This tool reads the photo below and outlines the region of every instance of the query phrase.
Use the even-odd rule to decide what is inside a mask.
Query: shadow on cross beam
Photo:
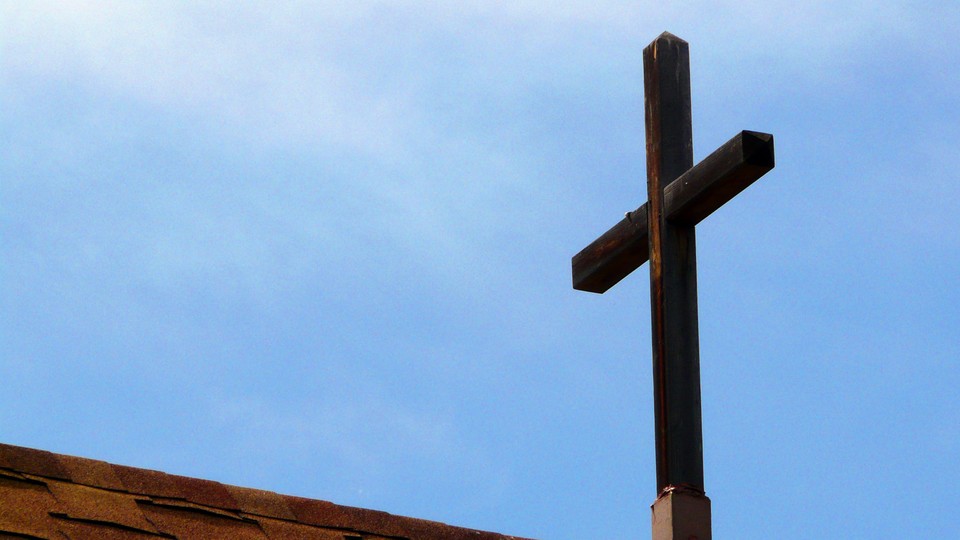
[[[667,219],[680,223],[696,225],[774,167],[774,144],[773,135],[743,130],[703,160],[664,188],[664,211]],[[602,294],[648,260],[648,225],[647,204],[644,203],[572,258],[573,289]]]

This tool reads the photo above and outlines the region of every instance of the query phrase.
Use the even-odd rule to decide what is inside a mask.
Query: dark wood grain
[[[633,212],[628,213],[626,217],[587,246],[572,258],[573,289],[598,293],[603,293],[643,264],[648,260],[648,240],[647,205],[645,204]]]
[[[773,135],[750,131],[742,131],[686,173],[665,188],[665,205],[668,210],[666,218],[673,222],[691,225],[696,225],[733,198],[775,166]]]
[[[650,264],[650,280],[657,488],[659,497],[681,493],[705,503],[708,510],[682,519],[696,521],[697,537],[710,538],[709,502],[704,489],[697,294],[696,225],[774,167],[773,135],[749,131],[740,132],[694,167],[693,163],[689,57],[688,43],[666,32],[643,50],[647,171],[647,202],[631,213],[572,258],[573,288],[602,294],[648,260]]]
[[[668,185],[664,192],[664,211],[668,220],[696,225],[774,167],[774,139],[770,134],[742,130],[706,158]],[[571,263],[574,289],[590,292],[603,293],[646,262],[648,258],[648,240],[647,207],[646,202],[607,231],[573,257]]]
[[[643,50],[644,69],[647,165],[648,229],[650,276],[657,486],[658,494],[668,487],[682,486],[703,492],[703,474],[697,300],[695,225],[668,220],[665,211],[665,187],[693,167],[692,130],[689,64],[689,49],[686,42],[666,32]]]

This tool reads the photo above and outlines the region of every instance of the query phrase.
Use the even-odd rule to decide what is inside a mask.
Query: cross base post
[[[652,506],[652,540],[712,540],[710,499],[704,495],[696,492],[683,490],[674,490],[663,493]]]

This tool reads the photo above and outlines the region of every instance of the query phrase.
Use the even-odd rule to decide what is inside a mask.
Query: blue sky
[[[718,538],[949,537],[958,528],[960,499],[960,315],[960,178],[960,10],[941,2],[588,2],[396,1],[233,4],[146,2],[0,2],[0,374],[0,441],[536,538],[649,537],[649,507],[655,496],[647,266],[601,297],[570,289],[570,257],[645,199],[641,50],[665,29],[689,41],[691,50],[695,160],[745,128],[776,136],[777,168],[697,227],[706,488]]]

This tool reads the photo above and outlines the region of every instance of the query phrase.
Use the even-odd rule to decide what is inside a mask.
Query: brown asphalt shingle
[[[283,495],[267,491],[226,485],[215,482],[9,445],[0,444],[0,537],[82,540],[224,539],[239,540],[518,540],[513,537],[451,526],[437,522],[392,515],[384,512],[337,505],[330,502]]]

